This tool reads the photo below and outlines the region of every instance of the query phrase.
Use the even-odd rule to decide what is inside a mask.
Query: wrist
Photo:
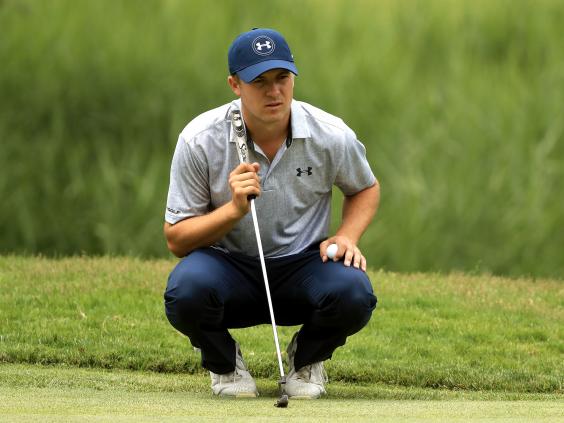
[[[360,237],[359,237],[347,232],[347,231],[339,229],[335,234],[336,237],[343,237],[349,240],[352,244],[357,245],[360,239]]]
[[[232,200],[225,205],[225,211],[227,218],[231,221],[236,222],[240,220],[245,216],[246,212],[241,210]]]

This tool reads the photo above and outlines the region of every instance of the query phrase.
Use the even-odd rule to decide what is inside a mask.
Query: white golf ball
[[[338,249],[338,245],[336,244],[332,244],[327,247],[326,254],[328,258],[332,259],[336,256]]]

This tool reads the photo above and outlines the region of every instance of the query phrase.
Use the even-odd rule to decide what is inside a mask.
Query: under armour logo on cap
[[[252,43],[252,47],[256,54],[263,56],[269,55],[273,53],[275,48],[275,44],[273,40],[268,37],[263,35],[254,39]]]
[[[239,35],[233,42],[229,49],[228,56],[229,73],[240,77],[244,82],[249,83],[263,73],[273,69],[285,69],[297,75],[298,73],[294,60],[289,47],[283,36],[275,30],[264,28],[254,28],[254,29]]]

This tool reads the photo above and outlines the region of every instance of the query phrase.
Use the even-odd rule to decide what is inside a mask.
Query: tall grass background
[[[167,256],[162,230],[170,162],[179,131],[197,114],[234,98],[226,83],[228,45],[237,34],[255,26],[273,27],[283,32],[291,45],[300,74],[296,81],[295,97],[340,116],[357,132],[382,187],[381,210],[360,244],[372,267],[398,271],[459,270],[504,274],[564,277],[564,138],[564,40],[560,26],[564,20],[564,3],[558,0],[477,1],[417,0],[347,1],[343,0],[213,1],[148,0],[144,1],[3,0],[0,6],[0,252],[54,255],[95,254],[131,254],[143,257]],[[333,227],[338,224],[340,197],[335,196]]]

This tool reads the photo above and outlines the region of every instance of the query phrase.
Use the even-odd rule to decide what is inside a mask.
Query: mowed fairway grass
[[[54,259],[7,256],[0,259],[0,421],[460,421],[563,421],[564,397],[562,392],[564,347],[562,331],[564,292],[561,280],[508,279],[484,275],[397,274],[380,271],[369,272],[380,303],[369,325],[340,348],[325,365],[329,375],[328,396],[320,401],[292,401],[286,411],[272,407],[277,396],[277,367],[270,326],[232,331],[239,342],[251,371],[258,379],[260,399],[238,401],[211,397],[207,373],[200,367],[198,353],[169,325],[163,311],[162,292],[175,261],[85,257]],[[284,346],[297,328],[280,328],[280,340]]]
[[[0,421],[18,422],[83,421],[132,422],[163,421],[274,422],[345,422],[450,421],[516,421],[549,422],[559,421],[562,410],[562,401],[540,396],[524,396],[529,398],[516,401],[483,399],[476,393],[457,394],[443,392],[443,400],[401,400],[356,398],[338,398],[338,394],[345,393],[351,395],[354,388],[337,383],[332,397],[314,401],[291,401],[287,409],[274,408],[274,396],[263,396],[257,399],[236,400],[212,397],[206,390],[209,381],[202,376],[171,376],[118,370],[110,372],[101,370],[37,368],[28,366],[1,366],[0,373],[1,378],[22,378],[11,386],[1,386]],[[385,397],[393,391],[401,395],[409,390],[378,387],[372,392],[381,392]],[[258,380],[259,389],[271,394],[271,381]],[[414,390],[412,394],[430,395],[423,390]]]

